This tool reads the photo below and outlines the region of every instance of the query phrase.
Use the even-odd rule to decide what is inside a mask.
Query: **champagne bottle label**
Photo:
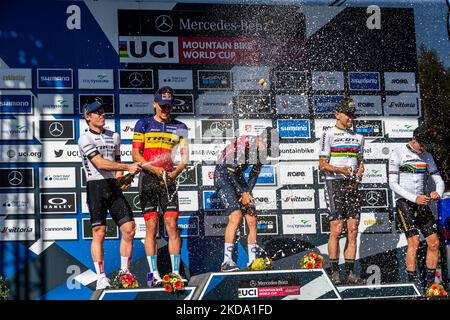
[[[132,183],[135,175],[130,173],[129,173],[125,175],[119,178],[118,178],[116,183],[119,188],[122,189],[126,186]]]

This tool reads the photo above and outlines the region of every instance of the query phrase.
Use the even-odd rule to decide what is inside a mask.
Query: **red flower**
[[[163,281],[165,282],[169,282],[170,280],[169,274],[168,276],[167,274],[163,277]]]
[[[434,290],[439,289],[439,287],[436,283],[432,285],[431,289]]]
[[[311,262],[307,262],[305,266],[307,269],[311,269],[314,268],[314,264]]]
[[[176,289],[181,289],[182,287],[182,282],[181,280],[177,280],[174,285]]]
[[[166,291],[170,293],[174,290],[173,289],[171,285],[167,284],[164,286],[165,291]]]
[[[323,266],[321,261],[319,261],[316,263],[316,267],[318,268],[322,268]]]
[[[312,259],[316,259],[318,257],[316,253],[315,252],[311,252],[307,255]]]
[[[442,290],[439,292],[439,296],[446,296],[447,294],[448,293],[444,290]]]

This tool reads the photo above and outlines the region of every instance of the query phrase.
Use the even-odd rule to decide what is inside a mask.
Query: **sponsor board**
[[[276,107],[276,113],[281,114],[309,114],[308,95],[276,95],[275,99]]]
[[[8,220],[10,219],[0,219],[0,241],[31,241],[35,240],[35,219]]]
[[[298,119],[294,120],[288,120],[279,119],[277,122],[277,128],[280,138],[289,139],[308,139],[311,137],[311,133],[310,120],[302,120]]]
[[[14,115],[23,114],[33,114],[33,104],[34,96],[30,94],[18,91],[6,91],[2,90],[4,91],[0,91],[0,114],[10,114]]]
[[[209,190],[207,191],[203,191],[203,209],[206,210],[224,210],[225,208],[220,198],[218,198],[216,192],[214,191]]]
[[[129,204],[131,208],[133,213],[142,213],[140,202],[139,192],[132,192],[127,191],[123,192],[125,198]]]
[[[307,71],[275,71],[274,73],[275,79],[274,84],[275,82],[275,89],[280,91],[287,90],[307,90],[308,86],[307,75]]]
[[[118,227],[112,218],[106,218],[106,227],[105,238],[103,239],[119,239],[119,231]],[[82,221],[82,238],[85,240],[89,240],[93,239],[93,235],[92,226],[89,218],[83,218]]]
[[[277,184],[276,173],[275,167],[272,165],[263,165],[256,181],[256,185],[259,186],[273,186]],[[252,169],[252,166],[248,168],[247,169],[243,174],[245,181],[248,182],[249,176]]]
[[[321,233],[324,234],[329,234],[330,232],[330,227],[329,214],[327,213],[321,213],[320,216],[320,223]]]
[[[215,166],[202,166],[202,185],[205,186],[214,186],[214,176]]]
[[[197,70],[198,82],[198,90],[232,90],[232,76],[231,71],[227,70]]]
[[[179,63],[178,42],[178,38],[176,37],[138,36],[140,37],[130,36],[119,36],[119,51],[120,63],[131,63],[135,62],[140,63]]]
[[[114,71],[111,69],[78,69],[78,89],[114,89]]]
[[[79,104],[79,110],[80,114],[83,114],[83,111],[84,105],[92,103],[96,101],[105,104],[105,113],[110,114],[114,114],[115,111],[114,94],[79,94],[78,98]]]
[[[234,137],[234,121],[231,119],[209,119],[200,121],[201,125],[201,138],[204,139],[217,140],[230,139]]]
[[[325,189],[321,188],[319,190],[318,188],[319,205],[319,209],[327,209],[327,206],[325,194]]]
[[[343,97],[342,95],[314,95],[313,98],[313,112],[316,114],[334,114],[335,112],[335,107],[336,103],[340,101]]]
[[[385,119],[384,123],[385,125],[385,132],[389,138],[412,138],[414,129],[419,126],[419,121],[417,118],[409,117],[410,118],[404,117],[390,117]]]
[[[384,208],[388,207],[388,193],[387,189],[360,189],[361,195],[361,201],[362,199],[361,206],[363,208]]]
[[[0,163],[14,163],[21,162],[21,163],[25,162],[29,163],[40,162],[42,161],[42,145],[0,145]]]
[[[370,143],[365,143],[364,148],[364,160],[379,159],[389,159],[391,153],[394,149],[404,145],[406,143],[380,143],[368,142]]]
[[[77,229],[77,219],[41,219],[41,236],[42,240],[46,241],[51,240],[78,240]]]
[[[281,191],[281,198],[282,206],[281,206],[283,210],[292,210],[315,209],[315,190],[309,189],[285,189]]]
[[[371,138],[382,138],[384,137],[383,126],[383,121],[381,120],[354,120],[353,123],[354,131],[359,134],[360,134],[366,138],[370,139]]]
[[[74,120],[39,120],[39,140],[70,140],[75,138],[74,127]]]
[[[286,278],[281,279],[260,280],[240,281],[238,283],[238,290],[237,295],[239,299],[246,298],[271,298],[276,297],[299,296],[301,293],[301,288],[296,279]]]
[[[226,144],[190,144],[189,147],[190,157],[190,161],[203,161],[209,164],[216,164],[218,157],[219,153],[226,147]]]
[[[0,168],[0,189],[34,189],[34,168]]]
[[[194,115],[195,111],[194,106],[194,98],[192,94],[174,94],[174,105],[171,114],[175,115],[182,114],[187,114]]]
[[[315,71],[314,71],[312,73],[312,89],[318,91],[344,91],[344,73],[342,72]]]
[[[280,143],[279,147],[280,157],[280,161],[299,160],[317,160],[319,157],[319,141],[313,143]]]
[[[77,144],[65,144],[65,142],[54,142],[50,143],[43,144],[43,148],[42,153],[43,157],[42,162],[61,162],[80,163],[81,159],[79,153],[79,148]]]
[[[315,214],[283,214],[282,217],[283,230],[283,234],[316,234],[316,218]]]
[[[204,115],[224,114],[228,115],[233,113],[233,93],[226,93],[206,92],[199,95],[196,101],[196,105],[199,111],[199,114]]]
[[[314,129],[315,137],[319,139],[322,137],[324,131],[334,127],[336,123],[336,119],[315,119],[314,122]]]
[[[146,89],[150,90],[154,88],[153,79],[153,70],[147,69],[127,69],[125,70],[119,70],[119,89]]]
[[[382,100],[381,96],[377,95],[353,95],[350,97],[354,100],[356,107],[356,115],[360,116],[373,115],[382,115]]]
[[[258,188],[254,188],[252,192],[256,209],[257,210],[276,210],[277,208],[276,190],[274,189]]]
[[[389,218],[389,212],[379,211],[373,212],[361,212],[360,221],[358,229],[358,233],[391,233],[391,222]]]
[[[276,215],[258,215],[257,218],[257,236],[277,235],[279,234],[278,227],[278,216]],[[244,223],[243,222],[244,235],[247,235],[246,219],[243,219]]]
[[[66,114],[70,114],[70,115],[74,114],[74,99],[73,94],[51,93],[53,94],[38,94],[37,105],[37,109],[39,113],[45,115]]]
[[[269,90],[271,86],[270,78],[269,73],[271,68],[260,66],[256,67],[244,66],[236,66],[231,69],[233,74],[233,84],[234,90]],[[264,79],[266,83],[266,86],[262,87],[258,84],[260,79]]]
[[[132,149],[129,144],[121,144],[120,147],[121,158],[121,162],[133,162],[132,157]],[[135,186],[137,179],[134,182],[133,180],[132,186]]]
[[[264,119],[239,119],[239,134],[240,136],[245,135],[258,135],[267,127],[272,127],[272,120]]]
[[[24,68],[0,68],[0,89],[32,89],[32,69]]]
[[[77,214],[76,201],[76,192],[63,192],[61,193],[40,193],[40,209],[41,214]]]
[[[199,209],[199,196],[198,191],[178,191],[179,212],[180,211],[198,211]]]
[[[280,180],[282,185],[291,185],[310,184],[314,184],[313,166],[306,164],[302,164],[298,162],[286,162],[284,163],[280,163],[279,168],[280,176]]]
[[[383,105],[384,115],[387,116],[393,115],[410,116],[419,116],[418,93],[402,93],[395,96],[386,96],[386,100]]]
[[[228,223],[228,216],[204,216],[204,228],[205,236],[216,236],[223,237],[225,234],[225,230]]]
[[[136,124],[139,119],[121,119],[120,122],[120,136],[121,140],[131,140],[133,139],[134,129]]]
[[[385,86],[385,91],[416,91],[416,80],[414,72],[384,72]]]
[[[43,69],[37,68],[37,89],[73,89],[73,69]]]
[[[0,119],[0,140],[34,140],[34,122],[27,118],[23,117],[16,117],[16,119]]]
[[[89,127],[85,120],[84,119],[80,119],[79,122],[79,134],[80,136],[85,133],[89,131]],[[105,124],[104,129],[109,130],[115,132],[115,119],[107,119],[109,118],[105,119]]]
[[[82,211],[80,212],[87,214],[89,214],[89,209],[87,205],[87,194],[86,192],[82,192],[81,195],[81,199],[82,199],[81,203],[82,207]]]
[[[154,111],[153,105],[154,95],[150,94],[120,94],[119,99],[120,113],[122,114],[145,115],[152,114]]]
[[[386,164],[365,164],[365,168],[362,180],[363,185],[365,183],[387,184],[387,175]]]
[[[380,91],[380,72],[348,72],[349,90],[360,91]]]
[[[192,70],[165,70],[163,69],[158,71],[158,75],[159,87],[166,86],[170,86],[175,90],[180,89],[193,90],[193,75]]]
[[[195,139],[196,137],[196,129],[197,121],[191,117],[187,118],[187,117],[178,116],[177,118],[176,116],[176,120],[183,122],[185,124],[186,124],[188,132],[188,139]]]
[[[179,216],[178,221],[178,225],[179,235],[181,238],[192,237],[198,237],[199,235],[199,217],[197,216]],[[167,231],[165,227],[164,230],[164,236],[167,237]]]
[[[272,113],[271,106],[271,100],[269,95],[239,95],[234,97],[235,101],[233,104],[234,112],[242,116],[252,114],[257,115],[264,114],[268,114]]]
[[[197,186],[197,167],[195,166],[189,166],[189,164],[185,170],[184,170],[178,175],[176,179],[176,183],[181,186]]]
[[[146,226],[145,221],[143,217],[134,217],[135,224],[136,228],[134,239],[144,239],[146,234]]]
[[[0,215],[26,214],[33,215],[35,214],[35,198],[34,193],[0,193]]]
[[[39,188],[76,188],[76,179],[75,168],[65,167],[40,167],[39,170]]]

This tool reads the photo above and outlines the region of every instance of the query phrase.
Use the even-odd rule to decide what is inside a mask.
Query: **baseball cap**
[[[154,96],[154,102],[158,103],[160,106],[169,105],[173,106],[174,104],[174,96],[173,98],[174,91],[171,87],[167,86],[165,86],[158,89]]]
[[[436,138],[436,132],[433,130],[429,128],[424,125],[422,125],[418,127],[413,131],[413,137],[426,149],[432,149],[434,146]]]
[[[345,97],[340,100],[340,101],[336,103],[335,107],[335,111],[341,113],[345,113],[345,114],[354,116],[356,111],[356,107],[354,101],[349,97]]]
[[[108,105],[100,102],[96,100],[97,101],[95,101],[91,103],[86,103],[83,107],[84,114],[86,114],[94,112],[100,109],[100,108],[104,108]]]

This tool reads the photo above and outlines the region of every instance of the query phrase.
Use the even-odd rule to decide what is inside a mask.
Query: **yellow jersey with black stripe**
[[[187,142],[188,128],[184,123],[173,119],[167,123],[158,122],[153,116],[148,116],[138,121],[135,126],[133,138],[132,147],[139,149],[142,153],[145,160],[153,163],[151,165],[162,168],[167,171],[171,171],[174,165],[173,160],[175,157],[176,147],[179,146],[182,159],[187,158]]]

